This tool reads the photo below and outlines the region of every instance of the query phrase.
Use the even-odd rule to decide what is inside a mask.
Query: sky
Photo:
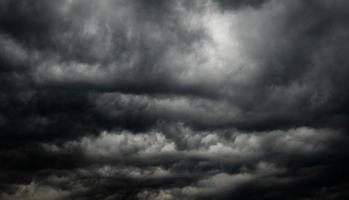
[[[345,0],[107,0],[70,0],[50,1],[0,0],[0,200],[97,200],[274,200],[349,200],[349,56],[349,1]]]

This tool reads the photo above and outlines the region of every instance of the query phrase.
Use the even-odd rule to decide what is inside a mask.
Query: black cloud
[[[348,63],[349,38],[348,3],[344,0],[278,1],[242,1],[210,0],[200,1],[88,0],[40,1],[0,0],[0,198],[5,200],[20,199],[295,199],[348,199],[348,117],[349,112]]]

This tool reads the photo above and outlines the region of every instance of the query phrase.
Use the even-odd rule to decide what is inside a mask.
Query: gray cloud
[[[1,0],[0,6],[0,199],[246,199],[348,199],[347,146],[348,138],[348,57],[348,3],[343,0],[249,1],[206,0],[202,1],[87,0],[69,0],[50,2],[40,0],[33,3],[16,0]]]
[[[336,163],[332,163],[322,156],[331,157],[345,166],[345,154],[337,154],[346,149],[347,136],[340,132],[328,129],[313,129],[305,127],[281,131],[246,133],[233,131],[211,132],[196,132],[180,124],[172,125],[176,127],[178,138],[174,137],[161,127],[149,132],[137,134],[125,131],[117,132],[103,132],[97,136],[86,136],[81,139],[60,144],[42,144],[40,151],[26,154],[20,157],[13,152],[15,158],[25,162],[26,157],[38,157],[40,152],[43,158],[52,158],[57,161],[55,170],[51,170],[55,161],[50,162],[50,171],[41,165],[33,166],[35,181],[15,182],[9,180],[13,190],[2,194],[4,198],[28,198],[43,193],[47,189],[47,195],[63,195],[67,198],[108,198],[119,198],[125,191],[127,196],[132,194],[141,199],[164,198],[179,199],[228,198],[232,196],[254,199],[259,197],[266,200],[270,196],[281,197],[290,186],[292,190],[298,190],[297,184],[314,183],[314,188],[309,186],[309,190],[301,190],[288,198],[298,198],[316,194],[317,187],[326,188],[328,183],[332,184],[339,181],[338,177],[324,175],[333,170],[340,170]],[[61,156],[70,157],[75,164],[62,163],[65,159]],[[244,191],[249,189],[256,191],[256,195],[250,196]],[[18,163],[12,163],[13,166],[8,166],[8,170],[16,169]],[[274,193],[275,189],[280,190],[282,194]],[[332,149],[335,144],[337,149]]]

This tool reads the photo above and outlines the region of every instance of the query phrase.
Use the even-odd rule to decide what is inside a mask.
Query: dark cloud
[[[224,10],[237,9],[250,8],[250,7],[254,8],[258,8],[262,6],[264,3],[268,1],[269,0],[217,0],[218,5]]]
[[[345,53],[349,50],[348,2],[343,0],[279,1],[240,1],[212,0],[198,1],[92,0],[36,1],[32,3],[16,0],[0,0],[0,199],[243,199],[348,199],[348,121],[348,58]]]

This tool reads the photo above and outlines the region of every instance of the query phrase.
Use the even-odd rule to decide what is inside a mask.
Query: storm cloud
[[[349,198],[348,162],[349,74],[349,2],[342,0],[327,1],[323,0],[245,0],[163,0],[73,0],[51,1],[0,0],[0,200],[69,199],[126,199],[155,200],[233,199],[340,200]]]

